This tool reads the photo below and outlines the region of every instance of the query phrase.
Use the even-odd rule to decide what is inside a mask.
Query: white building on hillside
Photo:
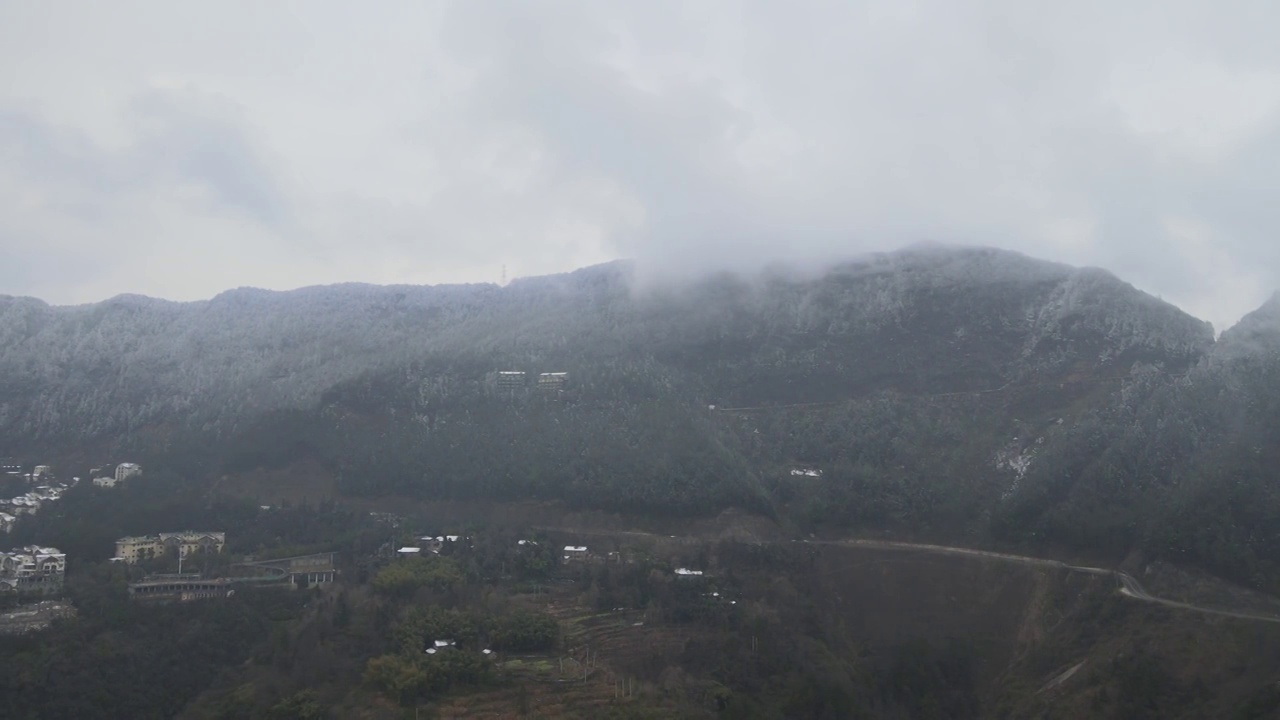
[[[539,375],[537,383],[537,389],[546,392],[557,392],[564,389],[568,374],[567,372],[544,372]]]
[[[0,590],[23,592],[54,592],[61,589],[65,575],[65,554],[56,548],[36,546],[28,546],[8,553],[0,553]]]
[[[134,463],[121,463],[116,468],[114,477],[117,482],[121,482],[131,477],[137,476],[142,474],[142,470],[141,466]]]

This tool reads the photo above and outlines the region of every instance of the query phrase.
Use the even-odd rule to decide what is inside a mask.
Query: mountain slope
[[[712,379],[707,391],[726,394],[725,402],[825,398],[831,387],[853,389],[867,384],[958,390],[956,382],[976,387],[1077,359],[1097,349],[1100,361],[1149,357],[1185,363],[1211,343],[1206,327],[1099,271],[1079,271],[994,251],[917,250],[877,257],[804,280],[770,276],[749,281],[727,277],[638,296],[628,288],[629,266],[616,263],[562,276],[517,281],[510,286],[383,287],[344,285],[280,293],[245,289],[227,292],[209,301],[179,304],[126,295],[92,306],[54,308],[27,298],[0,298],[0,430],[21,436],[78,438],[125,431],[180,414],[202,424],[225,422],[259,410],[309,406],[327,388],[370,371],[432,357],[474,356],[517,363],[642,355]],[[786,387],[774,387],[770,377],[781,376]],[[943,353],[953,356],[942,364],[933,356]],[[867,353],[870,344],[892,349]]]
[[[1200,361],[1171,383],[1149,374],[1134,383],[1110,405],[1092,410],[1074,425],[1063,430],[1026,476],[1021,494],[1010,502],[997,521],[1007,523],[1008,537],[1042,534],[1084,543],[1138,544],[1154,556],[1199,563],[1244,582],[1276,591],[1280,566],[1280,493],[1275,484],[1275,470],[1280,464],[1280,300],[1274,299],[1227,331]]]
[[[322,463],[345,493],[488,499],[547,499],[632,512],[705,513],[737,505],[809,527],[868,528],[980,540],[990,533],[1013,543],[1063,542],[1093,552],[1121,555],[1132,547],[1165,548],[1218,570],[1254,561],[1221,562],[1220,542],[1161,539],[1176,518],[1191,518],[1221,474],[1224,449],[1247,437],[1259,453],[1232,456],[1254,478],[1274,456],[1273,329],[1276,301],[1214,343],[1211,327],[1100,270],[1076,269],[993,249],[914,248],[806,274],[770,271],[751,278],[723,275],[680,286],[635,286],[626,262],[497,286],[393,287],[346,285],[279,293],[241,289],[202,302],[181,304],[124,296],[93,306],[54,308],[30,299],[0,298],[0,432],[11,454],[38,447],[55,452],[94,442],[145,461],[180,462],[196,477],[303,460]],[[568,371],[564,392],[498,391],[492,379],[495,370]],[[1226,527],[1235,509],[1210,524]]]

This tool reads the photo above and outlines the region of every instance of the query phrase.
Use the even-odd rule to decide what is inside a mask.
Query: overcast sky
[[[0,2],[0,292],[75,304],[129,292],[191,300],[244,284],[279,289],[329,282],[424,283],[498,280],[504,263],[510,276],[561,271],[619,257],[634,257],[653,272],[844,257],[926,241],[1006,247],[1048,259],[1101,266],[1223,328],[1268,298],[1280,278],[1280,2],[1105,1],[633,2],[275,2]]]

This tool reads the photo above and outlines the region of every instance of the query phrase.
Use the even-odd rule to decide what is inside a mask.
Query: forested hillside
[[[68,450],[85,442],[147,462],[179,463],[193,478],[319,460],[346,494],[496,500],[543,499],[627,512],[697,515],[737,506],[809,530],[891,530],[918,535],[1029,545],[1048,543],[1117,556],[1137,546],[1268,587],[1275,582],[1272,471],[1277,465],[1276,300],[1215,342],[1211,327],[1099,270],[1071,268],[994,250],[923,248],[872,257],[809,274],[770,271],[748,278],[724,275],[681,286],[636,285],[625,262],[498,286],[420,287],[334,286],[283,293],[237,289],[206,302],[179,304],[127,296],[86,307],[54,308],[30,299],[0,298],[0,453]],[[537,372],[568,372],[563,391],[537,391]],[[506,369],[530,374],[518,389],[497,387],[495,373]]]
[[[1062,430],[1029,471],[1021,494],[1010,503],[1000,521],[1010,537],[1035,533],[1070,539],[1075,544],[1140,545],[1159,557],[1202,563],[1235,579],[1274,590],[1280,571],[1280,488],[1276,483],[1280,459],[1280,296],[1224,333],[1218,343],[1186,374],[1169,381],[1153,374],[1130,384],[1113,404],[1091,411],[1073,427]]]
[[[995,251],[919,250],[877,257],[806,278],[775,274],[746,279],[724,276],[677,288],[632,289],[625,262],[591,268],[567,275],[519,280],[508,286],[381,287],[354,285],[308,288],[283,294],[242,288],[203,302],[175,303],[126,295],[92,306],[53,307],[29,298],[0,298],[0,432],[27,439],[75,439],[126,432],[160,422],[222,432],[264,410],[311,407],[326,390],[343,381],[429,359],[470,370],[567,368],[587,373],[619,366],[661,385],[673,371],[696,378],[699,392],[727,403],[794,402],[879,388],[950,390],[980,389],[1082,361],[1094,366],[1145,360],[1187,363],[1212,342],[1208,327],[1099,271],[1072,269]]]

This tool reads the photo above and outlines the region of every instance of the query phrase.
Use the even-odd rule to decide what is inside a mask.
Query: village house
[[[425,649],[425,654],[433,655],[441,651],[456,648],[456,641],[449,639],[438,639],[433,641],[431,646]]]
[[[18,497],[13,498],[10,502],[15,515],[29,514],[33,514],[38,511],[43,502],[29,493]]]
[[[565,562],[581,562],[587,560],[589,555],[587,546],[565,546],[563,552]]]
[[[95,487],[112,488],[116,487],[118,481],[113,477],[96,477],[92,482]]]
[[[440,536],[424,536],[418,538],[419,543],[423,549],[434,554],[439,554],[446,543],[456,543],[464,539],[458,535],[442,535]]]
[[[67,486],[61,483],[54,485],[40,485],[31,490],[16,497],[8,499],[0,499],[0,532],[8,532],[12,530],[16,518],[23,515],[36,513],[45,502],[53,502],[59,500]]]

